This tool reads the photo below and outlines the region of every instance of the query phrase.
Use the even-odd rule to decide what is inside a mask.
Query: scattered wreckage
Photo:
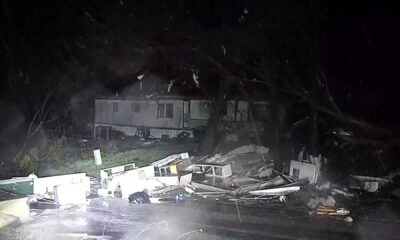
[[[42,209],[44,206],[54,208],[66,208],[78,205],[87,205],[87,197],[90,192],[90,180],[85,173],[78,173],[76,174],[71,174],[46,177],[40,178],[33,174],[26,177],[16,177],[9,179],[0,181],[0,228],[7,226],[17,221],[21,223],[27,222],[31,219],[32,209],[37,207],[39,204]]]
[[[0,222],[0,228],[6,226],[16,219],[22,222],[30,220],[29,208],[40,202],[63,208],[68,206],[83,205],[88,203],[87,197],[95,191],[96,195],[102,197],[120,197],[137,204],[175,202],[182,205],[188,197],[193,201],[214,201],[220,204],[230,204],[255,207],[288,208],[293,205],[301,205],[296,211],[303,211],[307,216],[340,218],[347,222],[354,222],[353,210],[357,209],[356,201],[360,198],[359,191],[375,195],[388,186],[393,186],[394,180],[400,174],[396,173],[384,178],[354,175],[349,176],[347,187],[329,182],[321,182],[321,157],[305,156],[301,151],[297,160],[291,160],[289,169],[284,173],[274,169],[274,162],[267,147],[250,144],[235,149],[227,153],[202,156],[191,156],[187,153],[180,153],[169,156],[142,167],[137,167],[135,163],[131,163],[100,170],[100,178],[96,185],[85,173],[70,174],[40,178],[32,174],[27,177],[20,177],[0,181],[0,197],[5,194],[9,197],[0,199],[0,213],[13,215],[13,219],[8,220],[3,217]],[[400,193],[399,189],[391,188],[393,196]]]

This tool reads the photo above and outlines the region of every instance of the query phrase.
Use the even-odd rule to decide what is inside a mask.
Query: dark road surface
[[[235,205],[218,205],[214,203],[194,202],[188,202],[184,205],[168,204],[151,204],[139,205],[129,204],[127,200],[121,199],[93,199],[90,205],[85,210],[79,209],[60,210],[56,209],[39,212],[32,222],[16,228],[9,228],[0,232],[0,239],[85,239],[86,235],[107,236],[112,236],[112,239],[400,239],[400,223],[396,214],[386,207],[381,207],[370,213],[366,220],[355,219],[354,223],[347,223],[340,219],[336,219],[318,216],[310,216],[306,211],[292,208],[288,211],[285,207],[271,208],[251,208],[239,207],[239,215]],[[388,218],[383,218],[381,213],[386,211],[391,214]]]

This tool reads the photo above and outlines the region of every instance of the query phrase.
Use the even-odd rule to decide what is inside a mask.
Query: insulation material
[[[177,166],[176,165],[172,165],[171,167],[170,165],[170,169],[171,175],[177,175],[178,173]]]

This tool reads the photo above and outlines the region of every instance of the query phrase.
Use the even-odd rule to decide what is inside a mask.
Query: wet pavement
[[[0,239],[95,239],[89,236],[104,236],[104,239],[398,239],[400,223],[397,212],[392,211],[391,206],[385,205],[375,206],[374,211],[368,210],[369,216],[357,219],[352,223],[347,223],[341,218],[336,218],[317,216],[311,216],[304,208],[292,207],[277,204],[273,206],[260,208],[221,204],[210,202],[189,201],[182,205],[170,204],[151,204],[137,205],[128,203],[126,199],[109,199],[92,199],[90,205],[85,208],[64,210],[52,209],[37,211],[33,221],[18,227],[11,227],[0,232]]]

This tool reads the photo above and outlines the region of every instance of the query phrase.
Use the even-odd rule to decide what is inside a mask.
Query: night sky
[[[306,55],[313,38],[318,35],[319,42],[314,51],[318,64],[325,74],[334,100],[345,114],[397,131],[400,118],[397,104],[398,100],[399,38],[399,4],[391,4],[380,1],[307,1],[294,3],[290,1],[178,1],[171,3],[156,1],[131,1],[115,0],[100,4],[95,1],[2,1],[1,14],[1,50],[0,76],[2,80],[1,94],[3,102],[17,105],[26,119],[30,119],[49,91],[56,90],[51,102],[59,107],[67,107],[71,97],[84,95],[81,100],[83,107],[91,107],[95,96],[120,93],[137,85],[136,75],[146,73],[152,80],[148,82],[148,93],[159,91],[159,95],[166,94],[165,85],[172,79],[178,79],[176,87],[170,94],[198,95],[212,97],[219,93],[218,80],[223,74],[202,55],[212,56],[240,77],[252,78],[261,75],[248,67],[265,65],[260,69],[288,85],[307,87],[313,77],[308,68],[314,64]],[[269,89],[249,84],[248,89],[253,95],[268,99]],[[201,88],[197,89],[191,78],[193,69],[200,70]],[[295,78],[291,78],[285,63],[293,67]],[[234,86],[227,93],[233,95],[238,93]],[[222,46],[226,47],[227,55],[222,54]],[[130,94],[139,94],[137,89]],[[88,89],[94,90],[88,95]]]

